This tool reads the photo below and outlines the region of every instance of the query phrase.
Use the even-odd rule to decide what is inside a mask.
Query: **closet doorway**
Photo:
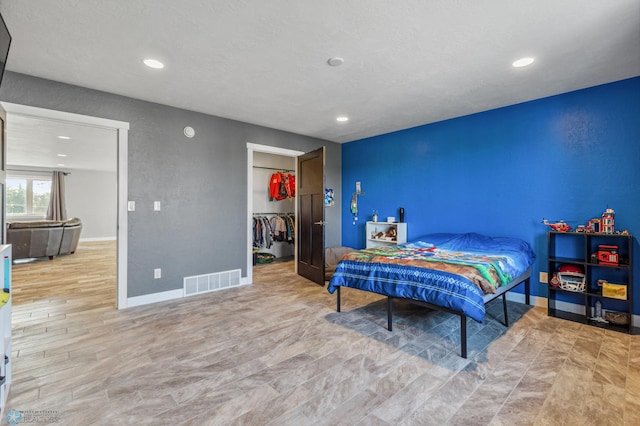
[[[279,223],[283,240],[266,241],[263,233],[261,246],[257,248],[257,252],[270,254],[277,261],[292,261],[291,267],[297,272],[297,241],[295,237],[295,223],[297,216],[297,204],[295,194],[291,197],[286,195],[286,185],[283,186],[285,193],[284,197],[270,197],[271,179],[273,175],[281,173],[280,178],[293,179],[297,176],[297,158],[304,152],[268,146],[247,143],[248,155],[247,179],[248,185],[247,203],[248,207],[247,271],[247,283],[253,283],[255,220],[262,226],[266,225],[266,221]],[[289,232],[294,232],[291,236],[293,241],[289,241]]]

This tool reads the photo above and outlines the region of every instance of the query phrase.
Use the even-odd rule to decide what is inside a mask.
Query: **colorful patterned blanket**
[[[438,246],[427,239],[403,245],[370,248],[345,254],[339,263],[328,287],[330,294],[339,286],[356,288],[384,295],[418,300],[460,311],[479,322],[483,320],[485,314],[483,295],[495,293],[499,286],[508,284],[528,268],[535,257],[529,245],[519,240],[499,239],[500,244],[496,245],[496,240],[477,234],[460,234],[444,240],[437,238]]]

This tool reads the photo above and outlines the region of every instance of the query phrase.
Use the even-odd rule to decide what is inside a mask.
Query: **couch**
[[[73,218],[63,221],[44,220],[38,221],[16,221],[7,223],[6,237],[7,243],[12,245],[12,251],[13,259],[48,257],[52,260],[55,256],[75,253],[79,240],[82,228],[82,224],[80,218]]]

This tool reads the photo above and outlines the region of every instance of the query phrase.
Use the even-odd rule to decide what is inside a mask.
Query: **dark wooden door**
[[[298,203],[298,274],[320,285],[324,285],[324,193],[325,147],[321,148],[298,157],[298,191],[297,195]]]

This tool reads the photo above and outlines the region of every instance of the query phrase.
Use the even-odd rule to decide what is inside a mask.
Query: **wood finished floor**
[[[501,326],[501,303],[490,305],[488,319],[481,325],[469,320],[469,360],[459,358],[458,318],[396,302],[394,332],[386,331],[385,301],[372,294],[346,290],[343,294],[343,312],[335,313],[335,299],[325,289],[294,275],[292,261],[255,267],[253,285],[120,311],[115,310],[115,246],[82,244],[76,255],[14,267],[13,380],[6,409],[55,411],[64,425],[116,424],[155,425],[487,425],[640,425],[640,338],[547,317],[545,310],[509,302],[510,328]],[[103,258],[102,265],[82,266],[84,257]],[[68,262],[77,273],[59,265]]]

